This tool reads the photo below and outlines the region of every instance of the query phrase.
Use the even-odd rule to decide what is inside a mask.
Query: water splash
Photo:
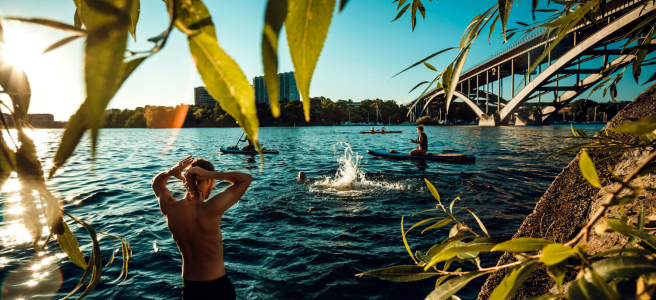
[[[398,183],[389,183],[381,181],[373,180],[368,179],[360,164],[362,158],[358,153],[354,152],[349,143],[341,142],[332,146],[336,156],[340,155],[337,159],[339,166],[337,171],[333,177],[327,177],[314,183],[309,191],[316,192],[334,193],[344,196],[356,196],[375,189],[388,189],[399,190],[406,189],[405,185]]]

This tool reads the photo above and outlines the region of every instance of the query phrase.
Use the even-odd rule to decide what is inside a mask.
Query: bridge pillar
[[[490,116],[487,115],[487,114],[483,114],[480,116],[479,125],[480,126],[499,126],[500,124],[499,119],[499,115],[497,114],[493,114]]]
[[[514,114],[515,118],[515,126],[535,126],[542,125],[542,119],[540,114],[536,113],[528,114],[523,112],[519,112]]]

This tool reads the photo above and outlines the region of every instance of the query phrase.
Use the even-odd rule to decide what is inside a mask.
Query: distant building
[[[215,99],[206,91],[205,87],[200,86],[194,88],[194,105],[212,104],[217,103]]]
[[[346,105],[349,106],[353,106],[358,107],[360,106],[360,102],[346,102]]]
[[[42,128],[53,128],[55,124],[54,115],[50,114],[28,114],[28,121],[33,127]],[[8,114],[4,114],[5,119],[9,127],[14,127],[15,125],[12,115]]]
[[[279,73],[279,101],[299,101],[301,100],[294,74],[294,72],[288,72],[284,73]],[[256,102],[269,103],[269,99],[264,80],[264,76],[258,76],[253,78],[253,86],[255,94]]]

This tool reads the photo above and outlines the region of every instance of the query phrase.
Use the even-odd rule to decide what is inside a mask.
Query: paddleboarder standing
[[[418,127],[417,125],[417,133],[419,134],[418,139],[409,141],[418,144],[418,147],[410,152],[410,155],[419,155],[421,156],[426,155],[428,149],[427,142],[427,137],[424,131],[423,125],[419,125]]]

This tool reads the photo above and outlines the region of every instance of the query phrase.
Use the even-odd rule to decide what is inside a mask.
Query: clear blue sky
[[[378,98],[395,100],[400,103],[405,103],[420,95],[419,89],[408,95],[409,90],[419,82],[432,79],[435,73],[422,66],[394,78],[390,79],[397,72],[432,53],[458,44],[464,30],[474,16],[485,11],[497,1],[491,0],[442,1],[437,4],[425,1],[427,16],[424,22],[420,18],[413,34],[408,13],[397,21],[389,23],[396,16],[395,5],[389,1],[351,0],[341,15],[336,10],[324,48],[319,60],[311,86],[311,96],[325,96],[333,100],[348,99],[355,101]],[[203,84],[193,65],[184,35],[176,30],[163,50],[144,62],[121,88],[108,108],[133,108],[146,105],[174,105],[182,103],[193,103],[193,87]],[[77,109],[84,99],[83,64],[83,40],[79,39],[50,53],[29,60],[29,66],[25,66],[31,81],[33,95],[30,113],[53,113],[57,120],[67,120]],[[238,62],[249,80],[263,73],[261,58],[261,35],[266,0],[214,1],[205,1],[213,17],[220,45]],[[47,18],[72,24],[75,7],[72,0],[23,0],[0,2],[0,13],[3,17],[12,16]],[[52,29],[4,20],[8,40],[26,56],[33,55],[67,35]],[[161,33],[166,28],[168,20],[164,3],[160,0],[141,0],[141,15],[137,31],[137,42],[131,41],[128,48],[132,50],[147,50],[153,45],[145,40]],[[504,48],[497,28],[491,45],[487,45],[487,35],[480,38],[470,53],[464,69],[477,63]],[[637,86],[630,76],[626,76],[620,87],[618,99],[632,101],[646,86]],[[520,5],[512,8],[511,21],[531,22],[530,1],[522,1]],[[279,72],[284,72],[293,70],[284,34],[281,39]],[[439,69],[444,69],[456,53],[452,51],[433,59],[429,62]],[[592,100],[607,102],[600,95],[593,95]],[[652,74],[646,70],[646,78]]]

